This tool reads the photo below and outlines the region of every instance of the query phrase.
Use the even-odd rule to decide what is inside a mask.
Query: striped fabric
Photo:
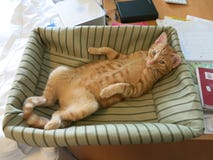
[[[203,112],[200,105],[199,96],[196,91],[190,71],[182,55],[176,31],[172,28],[145,26],[121,26],[117,27],[105,26],[80,26],[72,28],[38,28],[33,31],[30,37],[27,45],[9,96],[3,125],[4,132],[7,137],[33,146],[62,146],[85,145],[124,144],[132,144],[151,143],[180,141],[199,136],[203,133]],[[119,103],[107,109],[101,109],[89,117],[74,123],[69,127],[64,129],[48,130],[36,129],[28,127],[22,118],[22,105],[26,97],[34,95],[41,95],[47,81],[49,73],[56,67],[60,65],[66,65],[74,68],[94,60],[105,59],[105,56],[93,56],[88,54],[87,49],[90,46],[100,47],[101,46],[108,46],[120,52],[127,54],[137,50],[147,50],[162,31],[166,32],[169,38],[169,42],[182,58],[184,62],[179,67],[161,79],[148,94],[138,98],[130,99]],[[38,115],[49,118],[54,111],[59,107],[57,105],[51,108],[50,107],[42,108],[35,108],[35,111]]]

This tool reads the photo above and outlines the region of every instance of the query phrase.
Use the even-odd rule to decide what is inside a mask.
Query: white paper
[[[205,113],[204,118],[205,129],[204,133],[207,134],[213,134],[213,114],[211,113]]]

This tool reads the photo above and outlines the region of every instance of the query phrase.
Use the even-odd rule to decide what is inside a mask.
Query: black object
[[[119,14],[121,22],[124,23],[140,21],[150,20],[154,20],[158,18],[158,13],[152,1],[153,0],[134,0],[130,1],[123,1],[119,2],[115,1],[117,8],[117,10]]]

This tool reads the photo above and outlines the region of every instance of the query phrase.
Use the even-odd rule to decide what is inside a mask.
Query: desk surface
[[[153,0],[154,3],[159,13],[159,18],[163,20],[164,16],[168,16],[184,18],[187,16],[185,15],[190,15],[194,16],[211,20],[213,20],[213,11],[212,13],[213,5],[213,0],[187,0],[188,2],[188,4],[187,5],[169,4],[167,3],[163,0]],[[114,2],[114,0],[104,0],[104,7],[106,10],[106,11],[110,18],[109,23],[117,21],[115,18],[115,14],[116,8]],[[147,21],[148,24],[156,24],[155,21]],[[122,0],[117,0],[120,1],[124,1]]]

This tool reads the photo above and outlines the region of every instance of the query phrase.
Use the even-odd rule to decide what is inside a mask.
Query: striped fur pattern
[[[26,99],[23,106],[24,115],[23,116],[26,121],[31,127],[42,128],[49,130],[67,126],[72,121],[78,121],[90,115],[95,112],[101,107],[108,107],[127,98],[134,97],[138,97],[150,91],[155,83],[163,76],[167,74],[181,63],[181,59],[167,43],[167,36],[165,32],[163,32],[149,49],[148,51],[137,51],[131,54],[122,54],[117,52],[111,48],[107,47],[96,48],[90,47],[88,50],[89,53],[95,55],[106,55],[109,60],[102,60],[93,62],[82,66],[75,69],[64,66],[61,66],[52,71],[50,75],[42,96],[33,96]],[[53,106],[58,101],[61,108],[54,112],[50,120],[39,116],[33,113],[34,107],[38,107]]]

